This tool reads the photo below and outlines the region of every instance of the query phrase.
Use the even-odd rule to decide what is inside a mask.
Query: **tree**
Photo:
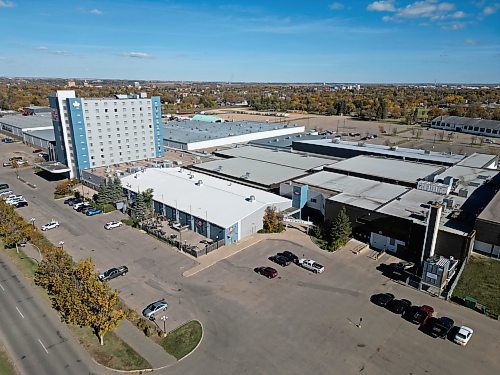
[[[104,181],[100,183],[98,190],[98,194],[96,202],[98,206],[103,206],[112,202],[112,195],[113,193],[111,189],[111,186],[105,181]]]
[[[62,196],[67,195],[71,192],[71,188],[73,185],[72,181],[68,179],[63,181],[62,181],[56,185],[55,189],[54,194]]]
[[[348,242],[351,237],[352,233],[352,229],[349,218],[347,214],[345,206],[343,206],[336,218],[333,221],[331,226],[329,243],[331,251],[335,251],[343,246]]]
[[[138,193],[137,196],[136,200],[132,208],[132,215],[134,219],[138,221],[142,221],[146,219],[147,217],[148,208],[146,205],[145,201],[144,196],[142,193]]]
[[[263,233],[278,233],[283,231],[284,227],[282,221],[282,216],[280,215],[275,207],[268,206],[265,211],[263,219]]]
[[[38,266],[35,275],[35,283],[43,287],[48,290],[50,294],[54,294],[56,289],[60,289],[62,283],[64,284],[63,279],[66,275],[70,275],[73,267],[73,260],[62,248],[53,246],[49,249],[45,249],[43,259]]]
[[[123,188],[121,182],[121,180],[117,177],[115,177],[112,181],[112,202],[115,203],[119,202],[123,200]]]

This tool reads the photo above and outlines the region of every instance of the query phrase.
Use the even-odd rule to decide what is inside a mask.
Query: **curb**
[[[151,368],[142,369],[132,370],[121,370],[108,367],[99,363],[91,356],[89,356],[93,362],[97,365],[106,369],[110,371],[121,373],[129,374],[147,372],[153,372],[155,369],[151,367]]]
[[[200,340],[196,346],[188,353],[177,361],[178,362],[179,362],[190,356],[190,355],[196,351],[201,344],[203,340],[204,336],[204,328],[202,322],[198,320],[191,320],[193,321],[197,321],[200,325],[202,330],[202,334]],[[190,322],[188,322],[183,325],[179,327],[176,328],[176,329],[181,327]]]

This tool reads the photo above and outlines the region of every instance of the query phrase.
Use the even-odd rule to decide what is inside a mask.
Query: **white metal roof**
[[[486,168],[493,164],[497,164],[496,163],[498,156],[489,154],[478,153],[474,153],[467,157],[457,164],[457,165],[461,166],[479,168]]]
[[[209,221],[221,227],[226,228],[236,223],[243,218],[262,208],[275,204],[289,202],[291,207],[291,200],[257,189],[182,168],[149,168],[141,172],[127,176],[121,179],[123,186],[128,189],[137,192],[152,188],[154,200]],[[254,196],[256,201],[250,202],[250,196]],[[201,180],[203,184],[197,184]]]
[[[23,129],[28,129],[39,128],[48,129],[53,127],[51,113],[42,113],[44,114],[30,115],[32,116],[15,115],[11,115],[5,116],[0,118],[0,123]]]
[[[216,154],[219,155],[257,160],[266,162],[295,168],[299,169],[308,170],[333,163],[335,160],[315,156],[311,156],[306,153],[294,153],[290,152],[273,150],[268,148],[249,146],[243,146],[241,147],[236,147],[224,150],[217,151]]]

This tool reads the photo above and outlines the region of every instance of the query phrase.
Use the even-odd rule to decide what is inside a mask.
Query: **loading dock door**
[[[398,249],[402,250],[405,246],[405,242],[376,233],[372,232],[370,238],[370,246],[376,249],[380,250],[384,250],[396,253]]]

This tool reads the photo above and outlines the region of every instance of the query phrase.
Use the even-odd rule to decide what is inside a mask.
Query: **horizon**
[[[500,2],[492,0],[471,1],[409,0],[362,1],[316,1],[310,4],[278,1],[270,3],[258,0],[249,5],[237,0],[229,4],[220,1],[206,2],[195,0],[189,2],[152,0],[138,2],[131,0],[82,1],[74,6],[60,0],[44,3],[28,0],[0,0],[0,29],[3,48],[0,57],[3,75],[11,77],[50,79],[87,79],[184,82],[212,82],[290,84],[341,83],[364,84],[494,85],[500,83]]]

